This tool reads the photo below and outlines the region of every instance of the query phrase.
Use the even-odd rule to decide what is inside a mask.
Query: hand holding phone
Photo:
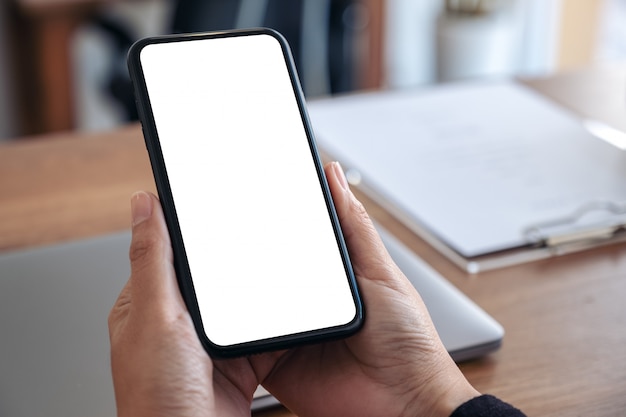
[[[237,356],[351,335],[359,329],[363,320],[363,308],[344,241],[318,155],[300,87],[287,44],[280,34],[267,29],[258,29],[143,39],[135,44],[129,53],[129,67],[155,179],[173,245],[176,271],[180,289],[204,348],[213,356]]]

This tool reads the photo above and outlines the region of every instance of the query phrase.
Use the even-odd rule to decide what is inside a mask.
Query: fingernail
[[[339,162],[335,161],[334,163],[333,161],[333,168],[341,186],[343,190],[348,190],[348,183],[346,177],[342,168]]]
[[[131,206],[132,224],[133,226],[137,225],[141,223],[147,219],[152,215],[153,204],[152,199],[147,193],[142,191],[137,191],[131,198]]]

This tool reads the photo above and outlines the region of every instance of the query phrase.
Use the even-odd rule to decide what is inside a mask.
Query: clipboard
[[[434,87],[408,90],[361,93],[312,101],[307,104],[319,147],[328,158],[341,161],[349,181],[467,272],[474,273],[563,254],[626,240],[626,153],[589,132],[578,117],[535,92],[510,80],[491,80],[452,83]]]

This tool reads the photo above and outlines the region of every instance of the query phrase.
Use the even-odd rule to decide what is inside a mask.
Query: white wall
[[[444,0],[388,0],[386,23],[387,37],[385,46],[386,50],[386,84],[391,88],[407,87],[436,82],[437,78],[435,38],[437,19],[443,8]],[[555,68],[558,37],[558,25],[561,0],[518,0],[514,6],[513,24],[519,39],[516,54],[517,58],[513,74],[537,75],[549,72]]]
[[[599,43],[595,58],[599,62],[624,62],[626,58],[626,0],[605,0],[601,16],[603,23],[600,28],[599,39]]]
[[[434,38],[436,18],[442,8],[443,0],[387,0],[386,20],[385,24],[386,30],[385,48],[386,54],[386,82],[388,86],[394,88],[429,83],[435,81],[435,59]]]
[[[562,4],[562,0],[520,0],[518,8],[523,31],[522,35],[523,41],[521,48],[518,73],[525,75],[540,75],[555,71],[557,66],[560,25],[560,17]]]

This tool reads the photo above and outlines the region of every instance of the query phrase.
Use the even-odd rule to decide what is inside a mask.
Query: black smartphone
[[[362,326],[364,310],[306,111],[304,99],[288,45],[280,34],[269,28],[147,38],[139,41],[129,50],[128,62],[153,173],[171,237],[179,286],[204,347],[211,356],[225,358],[349,336]]]

